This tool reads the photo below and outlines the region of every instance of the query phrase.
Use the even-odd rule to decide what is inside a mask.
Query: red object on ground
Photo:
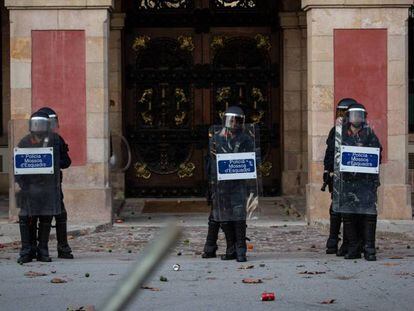
[[[274,301],[275,299],[275,294],[272,292],[264,292],[263,294],[262,292],[261,300],[264,301]]]

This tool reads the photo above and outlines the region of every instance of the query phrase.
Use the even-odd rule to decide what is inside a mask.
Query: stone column
[[[119,136],[123,134],[122,125],[122,30],[124,27],[126,13],[113,13],[111,16],[111,22],[109,44],[109,99],[109,127],[113,136],[112,143],[118,145],[113,147],[120,148],[122,143]],[[124,199],[125,183],[125,173],[119,172],[113,172],[111,175],[111,186],[114,199]]]
[[[308,143],[309,149],[308,166],[307,204],[308,220],[313,221],[327,219],[329,215],[330,195],[320,191],[323,169],[323,162],[326,136],[333,125],[334,103],[334,29],[386,29],[386,62],[388,70],[386,84],[388,97],[386,107],[388,122],[388,130],[386,134],[388,143],[388,159],[381,167],[381,186],[378,191],[379,199],[379,217],[385,219],[412,219],[410,188],[407,182],[408,167],[407,158],[408,124],[408,110],[407,87],[408,83],[407,64],[408,57],[407,38],[407,29],[408,7],[413,4],[413,0],[302,0],[302,8],[306,11],[307,17],[308,41]]]
[[[65,197],[65,205],[68,212],[70,223],[93,222],[111,222],[112,218],[111,201],[111,192],[109,186],[108,159],[108,139],[109,135],[108,118],[108,48],[109,26],[109,10],[113,5],[113,0],[78,0],[74,1],[66,0],[6,0],[5,5],[10,11],[11,73],[11,120],[27,120],[32,112],[32,31],[47,30],[77,30],[84,31],[85,37],[85,88],[86,94],[79,94],[86,97],[86,162],[81,165],[75,165],[64,171],[64,180],[63,189]],[[70,150],[74,151],[80,146],[69,146]],[[11,206],[11,215],[14,207]],[[61,120],[66,117],[60,116]]]
[[[303,12],[287,12],[285,13],[280,13],[280,20],[282,29],[283,43],[283,153],[284,151],[283,160],[282,184],[283,194],[287,195],[304,194],[307,177],[306,169],[307,159],[307,128],[306,123],[307,119],[306,112],[306,17]]]
[[[8,150],[7,146],[8,142],[8,122],[10,119],[10,61],[9,63],[10,55],[9,22],[7,9],[4,6],[0,6],[1,22],[1,26],[0,24],[2,34],[1,39],[2,40],[1,45],[2,69],[1,67],[2,75],[2,102],[1,106],[2,112],[2,132],[0,136],[0,151],[1,159],[0,159],[2,167],[0,171],[0,193],[4,195],[8,193],[9,183],[8,165],[9,161]]]

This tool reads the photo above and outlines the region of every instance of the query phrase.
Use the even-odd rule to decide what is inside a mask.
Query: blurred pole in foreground
[[[176,224],[170,223],[167,227],[163,229],[158,237],[153,242],[146,246],[130,271],[126,275],[126,276],[120,283],[115,290],[104,302],[98,310],[101,311],[115,311],[124,310],[156,267],[158,267],[168,251],[174,245],[180,234],[181,230]]]

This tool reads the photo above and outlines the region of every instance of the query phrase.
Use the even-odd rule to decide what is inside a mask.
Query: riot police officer
[[[341,172],[340,177],[335,183],[339,183],[334,190],[337,196],[336,203],[334,207],[335,211],[342,213],[343,217],[345,231],[348,242],[348,249],[344,259],[352,259],[361,258],[361,254],[360,239],[357,232],[361,229],[364,256],[367,261],[376,261],[375,237],[376,233],[377,211],[377,189],[380,184],[379,173]],[[359,103],[349,105],[346,115],[347,122],[345,122],[342,128],[341,146],[352,146],[378,148],[381,152],[382,148],[380,142],[373,130],[366,122],[367,118],[367,112],[364,106]],[[381,160],[381,155],[379,155],[379,163]]]
[[[226,244],[226,253],[222,256],[221,260],[230,260],[235,259],[240,262],[247,261],[246,254],[247,249],[246,242],[246,208],[249,195],[254,192],[253,188],[255,183],[249,184],[248,180],[243,179],[218,181],[217,168],[214,164],[210,166],[214,172],[212,175],[215,185],[213,186],[212,197],[213,208],[212,211],[212,217],[216,222],[220,222],[221,227],[225,234]],[[220,154],[234,154],[252,151],[255,151],[254,136],[248,134],[245,130],[245,116],[243,110],[239,107],[235,106],[231,106],[225,112],[222,126],[210,133],[210,150],[212,162]]]
[[[68,243],[67,234],[67,213],[64,205],[63,198],[63,191],[61,194],[61,213],[54,216],[55,220],[56,237],[57,241],[57,246],[58,258],[69,259],[74,259],[72,251]],[[59,166],[61,170],[70,167],[71,163],[71,160],[68,154],[69,148],[65,141],[57,132],[59,126],[59,122],[57,113],[52,109],[48,107],[44,107],[38,110],[39,112],[43,112],[48,114],[51,125],[51,130],[55,132],[58,136],[57,145],[60,155],[60,159]],[[62,170],[60,173],[60,184],[62,181]]]
[[[343,233],[344,240],[339,250],[338,251],[339,236],[342,219],[341,214],[332,210],[332,202],[329,209],[330,217],[330,221],[329,236],[326,243],[326,254],[336,254],[339,256],[344,256],[346,252],[347,242]],[[325,191],[327,185],[332,199],[333,182],[335,143],[335,125],[330,131],[326,143],[327,147],[325,152],[324,163],[324,170],[323,179],[324,185],[321,191]],[[343,98],[338,103],[336,109],[336,121],[339,118],[345,119],[346,111],[351,104],[356,104],[357,102],[351,98]]]
[[[19,215],[19,225],[21,237],[21,245],[20,256],[17,261],[20,263],[26,263],[31,261],[36,257],[38,261],[47,262],[51,261],[48,249],[48,244],[51,227],[52,217],[60,212],[60,198],[59,180],[60,178],[58,170],[59,153],[55,147],[55,143],[56,135],[50,132],[50,121],[48,115],[43,112],[34,112],[29,121],[29,127],[30,133],[20,140],[18,147],[27,150],[31,148],[48,148],[53,150],[53,173],[49,174],[39,174],[33,173],[20,175],[15,172],[15,181],[20,189],[16,193],[16,200],[17,206],[20,210]],[[37,218],[39,221],[38,237],[36,242],[36,224]],[[32,165],[39,159],[35,159],[28,164]]]

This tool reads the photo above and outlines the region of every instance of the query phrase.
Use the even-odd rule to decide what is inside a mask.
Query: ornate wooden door
[[[273,1],[235,1],[231,0],[197,1],[176,0],[166,1],[143,0],[126,2],[127,22],[124,40],[126,68],[126,82],[124,116],[125,134],[132,148],[133,163],[126,175],[127,196],[140,197],[177,197],[204,196],[207,184],[204,160],[208,146],[207,128],[212,124],[219,124],[227,106],[237,104],[242,105],[247,113],[247,120],[257,124],[261,130],[261,145],[263,161],[262,170],[265,194],[276,195],[280,189],[279,108],[278,70],[279,56],[279,36],[277,24],[277,7]]]

